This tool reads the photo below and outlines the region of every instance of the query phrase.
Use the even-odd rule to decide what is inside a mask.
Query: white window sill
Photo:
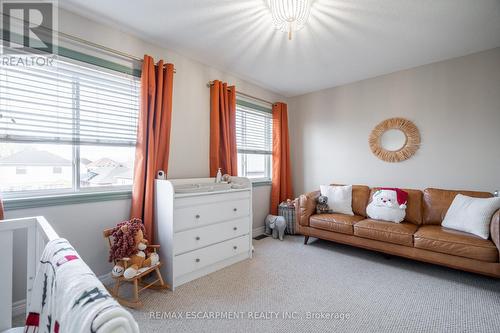
[[[118,191],[94,192],[85,192],[62,194],[26,197],[10,198],[3,199],[4,208],[6,211],[51,206],[67,205],[84,203],[97,202],[116,200],[122,200],[131,198],[131,190],[116,190]]]
[[[250,178],[253,187],[266,186],[270,186],[272,185],[272,181],[270,180],[251,180]]]

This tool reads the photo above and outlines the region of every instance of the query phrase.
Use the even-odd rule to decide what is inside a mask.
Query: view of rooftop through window
[[[73,189],[73,147],[68,145],[1,143],[0,148],[0,192],[36,191],[64,189]],[[116,147],[80,146],[79,181],[80,188],[131,185],[133,178],[134,156],[134,147]]]

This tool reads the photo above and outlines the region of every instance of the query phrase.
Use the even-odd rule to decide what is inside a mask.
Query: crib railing
[[[27,251],[26,304],[29,304],[32,287],[38,267],[40,258],[46,244],[50,241],[59,237],[52,227],[42,215],[36,217],[32,217],[0,221],[0,252],[2,256],[2,266],[0,289],[0,332],[11,328],[12,322],[12,300],[13,278],[17,281],[19,277],[13,277],[13,257],[14,248],[13,239],[14,231],[24,229],[27,233]]]

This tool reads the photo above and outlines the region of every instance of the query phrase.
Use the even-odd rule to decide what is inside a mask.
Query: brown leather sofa
[[[500,248],[500,210],[496,212],[492,218],[490,229],[491,233],[490,239],[486,240],[470,234],[441,227],[441,223],[454,198],[458,193],[475,197],[491,197],[492,193],[468,191],[456,191],[428,188],[423,191],[411,189],[404,189],[409,193],[405,220],[400,224],[373,220],[367,217],[366,208],[374,190],[362,185],[353,185],[352,198],[352,205],[354,216],[339,214],[323,214],[319,215],[315,214],[316,200],[319,195],[319,191],[304,194],[299,197],[296,209],[297,218],[296,227],[298,233],[305,236],[304,244],[308,243],[309,236],[408,258],[499,278],[500,274],[499,252]]]

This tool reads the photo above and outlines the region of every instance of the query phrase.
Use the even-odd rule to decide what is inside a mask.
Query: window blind
[[[256,110],[238,103],[236,111],[236,133],[238,153],[257,154],[272,154],[272,113]]]
[[[0,140],[10,142],[64,143],[71,144],[133,146],[136,142],[140,89],[140,79],[134,76],[106,70],[86,64],[84,66],[75,61],[58,58],[51,66],[0,66]]]

